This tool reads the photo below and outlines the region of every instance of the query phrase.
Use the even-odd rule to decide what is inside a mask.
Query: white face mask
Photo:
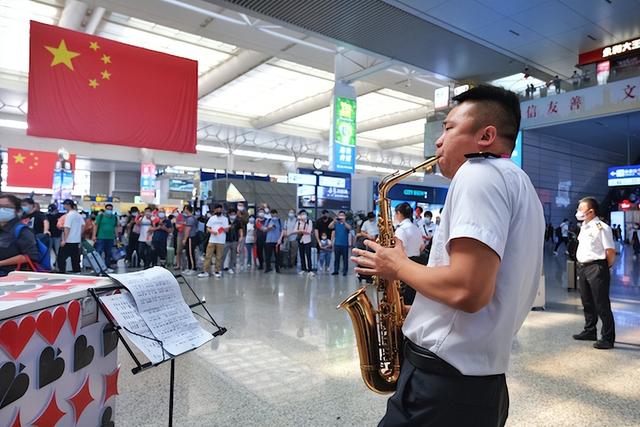
[[[265,208],[264,210],[265,214],[269,214],[270,213],[270,209],[269,208]]]
[[[579,221],[583,221],[587,218],[586,217],[585,213],[578,210],[575,215],[576,219]]]
[[[229,218],[230,221],[235,221],[237,217],[235,216],[237,215],[230,215]]]

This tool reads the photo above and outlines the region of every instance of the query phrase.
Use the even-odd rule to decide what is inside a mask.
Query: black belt
[[[404,356],[413,366],[423,371],[439,375],[453,377],[460,377],[482,379],[492,379],[500,377],[504,377],[504,374],[500,374],[481,376],[468,376],[464,375],[457,369],[445,361],[429,350],[417,345],[408,339],[405,339]]]
[[[578,266],[583,267],[591,265],[600,264],[606,264],[608,267],[608,263],[606,259],[601,259],[603,260],[598,260],[590,261],[582,263],[583,262],[577,262]]]

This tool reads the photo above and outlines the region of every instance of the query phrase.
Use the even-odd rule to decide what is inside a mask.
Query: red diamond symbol
[[[46,408],[38,418],[30,423],[34,426],[39,427],[55,427],[58,422],[66,413],[62,412],[60,408],[58,407],[55,394],[55,390]]]
[[[75,395],[67,399],[74,409],[76,425],[83,412],[88,405],[95,400],[90,393],[89,376],[87,376],[85,381],[83,385],[80,389]]]
[[[105,381],[105,393],[103,403],[105,403],[111,396],[118,395],[117,383],[119,371],[120,367],[117,367],[111,374],[104,375]]]

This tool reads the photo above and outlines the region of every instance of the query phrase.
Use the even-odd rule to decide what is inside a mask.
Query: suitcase
[[[107,266],[102,256],[96,251],[92,245],[85,241],[84,241],[82,245],[83,255],[84,260],[87,260],[89,264],[89,267],[93,270],[96,275],[107,275]]]

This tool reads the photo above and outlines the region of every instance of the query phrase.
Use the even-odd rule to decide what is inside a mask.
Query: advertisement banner
[[[140,194],[143,201],[147,202],[151,202],[155,199],[156,181],[156,169],[155,164],[151,163],[141,163],[141,170]]]
[[[356,100],[344,97],[338,96],[335,99],[335,105],[333,129],[334,129],[332,167],[333,170],[341,172],[355,173],[355,169],[356,125]]]

